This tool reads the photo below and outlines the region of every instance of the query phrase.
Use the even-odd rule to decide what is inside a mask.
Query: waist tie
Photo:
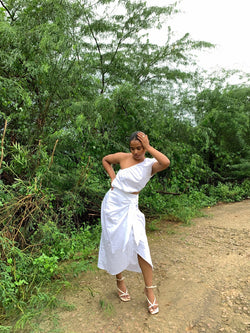
[[[139,198],[138,194],[134,194],[125,192],[120,190],[121,189],[114,188],[113,191],[118,195],[122,195],[123,198],[122,201],[124,205],[124,209],[125,209],[129,210],[127,212],[126,231],[124,236],[124,240],[122,245],[122,249],[123,253],[125,251],[129,241],[129,239],[131,235],[131,231],[133,230],[134,238],[136,245],[138,246],[140,241],[144,238],[145,230],[145,219],[144,215],[138,208],[138,198]]]

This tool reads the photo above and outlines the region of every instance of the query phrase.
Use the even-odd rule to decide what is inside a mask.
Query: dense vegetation
[[[250,114],[250,88],[248,84],[228,85],[225,78],[205,78],[197,71],[191,71],[195,64],[194,53],[203,48],[213,47],[211,43],[192,40],[188,34],[176,40],[170,28],[165,33],[165,45],[159,46],[150,41],[147,34],[151,28],[159,28],[177,11],[175,4],[165,7],[147,7],[143,1],[103,0],[96,1],[44,0],[0,0],[0,129],[1,139],[0,172],[0,248],[1,252],[0,273],[0,320],[20,313],[16,327],[20,329],[44,308],[55,305],[57,299],[46,292],[46,282],[57,279],[60,287],[65,286],[67,273],[61,262],[72,259],[70,267],[74,273],[87,267],[99,242],[100,228],[99,218],[101,200],[109,185],[109,180],[101,166],[101,159],[105,154],[120,151],[128,151],[128,137],[134,130],[142,130],[148,134],[152,145],[167,155],[171,161],[171,167],[153,178],[142,193],[140,199],[141,209],[153,218],[163,214],[170,219],[189,223],[200,207],[212,205],[219,201],[239,201],[249,196],[250,144],[249,126]],[[8,326],[0,326],[2,330],[8,331]]]

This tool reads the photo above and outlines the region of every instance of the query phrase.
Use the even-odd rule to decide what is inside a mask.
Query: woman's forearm
[[[111,179],[112,182],[113,180],[116,176],[115,172],[112,166],[105,158],[105,157],[102,159],[102,163],[104,168],[108,174]]]
[[[150,153],[158,162],[162,167],[166,168],[170,165],[170,161],[167,156],[166,156],[162,153],[157,150],[151,146],[150,145],[146,148],[149,154]]]

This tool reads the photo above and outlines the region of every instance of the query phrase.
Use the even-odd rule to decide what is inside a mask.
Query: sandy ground
[[[54,310],[58,320],[56,326],[52,329],[48,322],[44,324],[44,332],[85,333],[113,333],[120,332],[133,333],[146,332],[183,333],[187,332],[198,333],[208,332],[215,333],[224,332],[237,333],[250,332],[249,303],[249,260],[250,256],[249,245],[250,199],[240,203],[224,204],[204,209],[205,217],[194,219],[190,227],[163,221],[157,225],[159,230],[147,233],[154,265],[154,282],[157,286],[156,293],[160,308],[159,314],[152,316],[147,312],[145,297],[143,292],[144,286],[141,274],[125,272],[127,286],[132,298],[130,302],[124,303],[119,300],[116,293],[114,277],[100,270],[82,273],[73,283],[73,288],[66,290],[62,298],[75,308],[70,311]]]

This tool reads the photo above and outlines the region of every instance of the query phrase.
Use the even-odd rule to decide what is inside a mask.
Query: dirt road
[[[143,291],[144,286],[141,274],[125,272],[127,286],[132,298],[131,302],[124,303],[119,300],[116,294],[114,278],[110,277],[107,273],[98,270],[81,274],[74,283],[74,288],[64,294],[64,299],[75,307],[73,311],[58,311],[59,320],[56,332],[75,333],[113,333],[122,332],[126,333],[143,332],[183,333],[187,332],[198,333],[218,333],[222,332],[241,333],[250,332],[249,305],[249,261],[250,257],[249,244],[250,199],[243,202],[219,205],[202,210],[208,216],[195,219],[191,226],[183,226],[164,221],[157,225],[159,230],[147,233],[149,240],[154,267],[154,281],[158,287],[156,291],[160,307],[159,314],[152,316],[147,313],[145,297]]]

